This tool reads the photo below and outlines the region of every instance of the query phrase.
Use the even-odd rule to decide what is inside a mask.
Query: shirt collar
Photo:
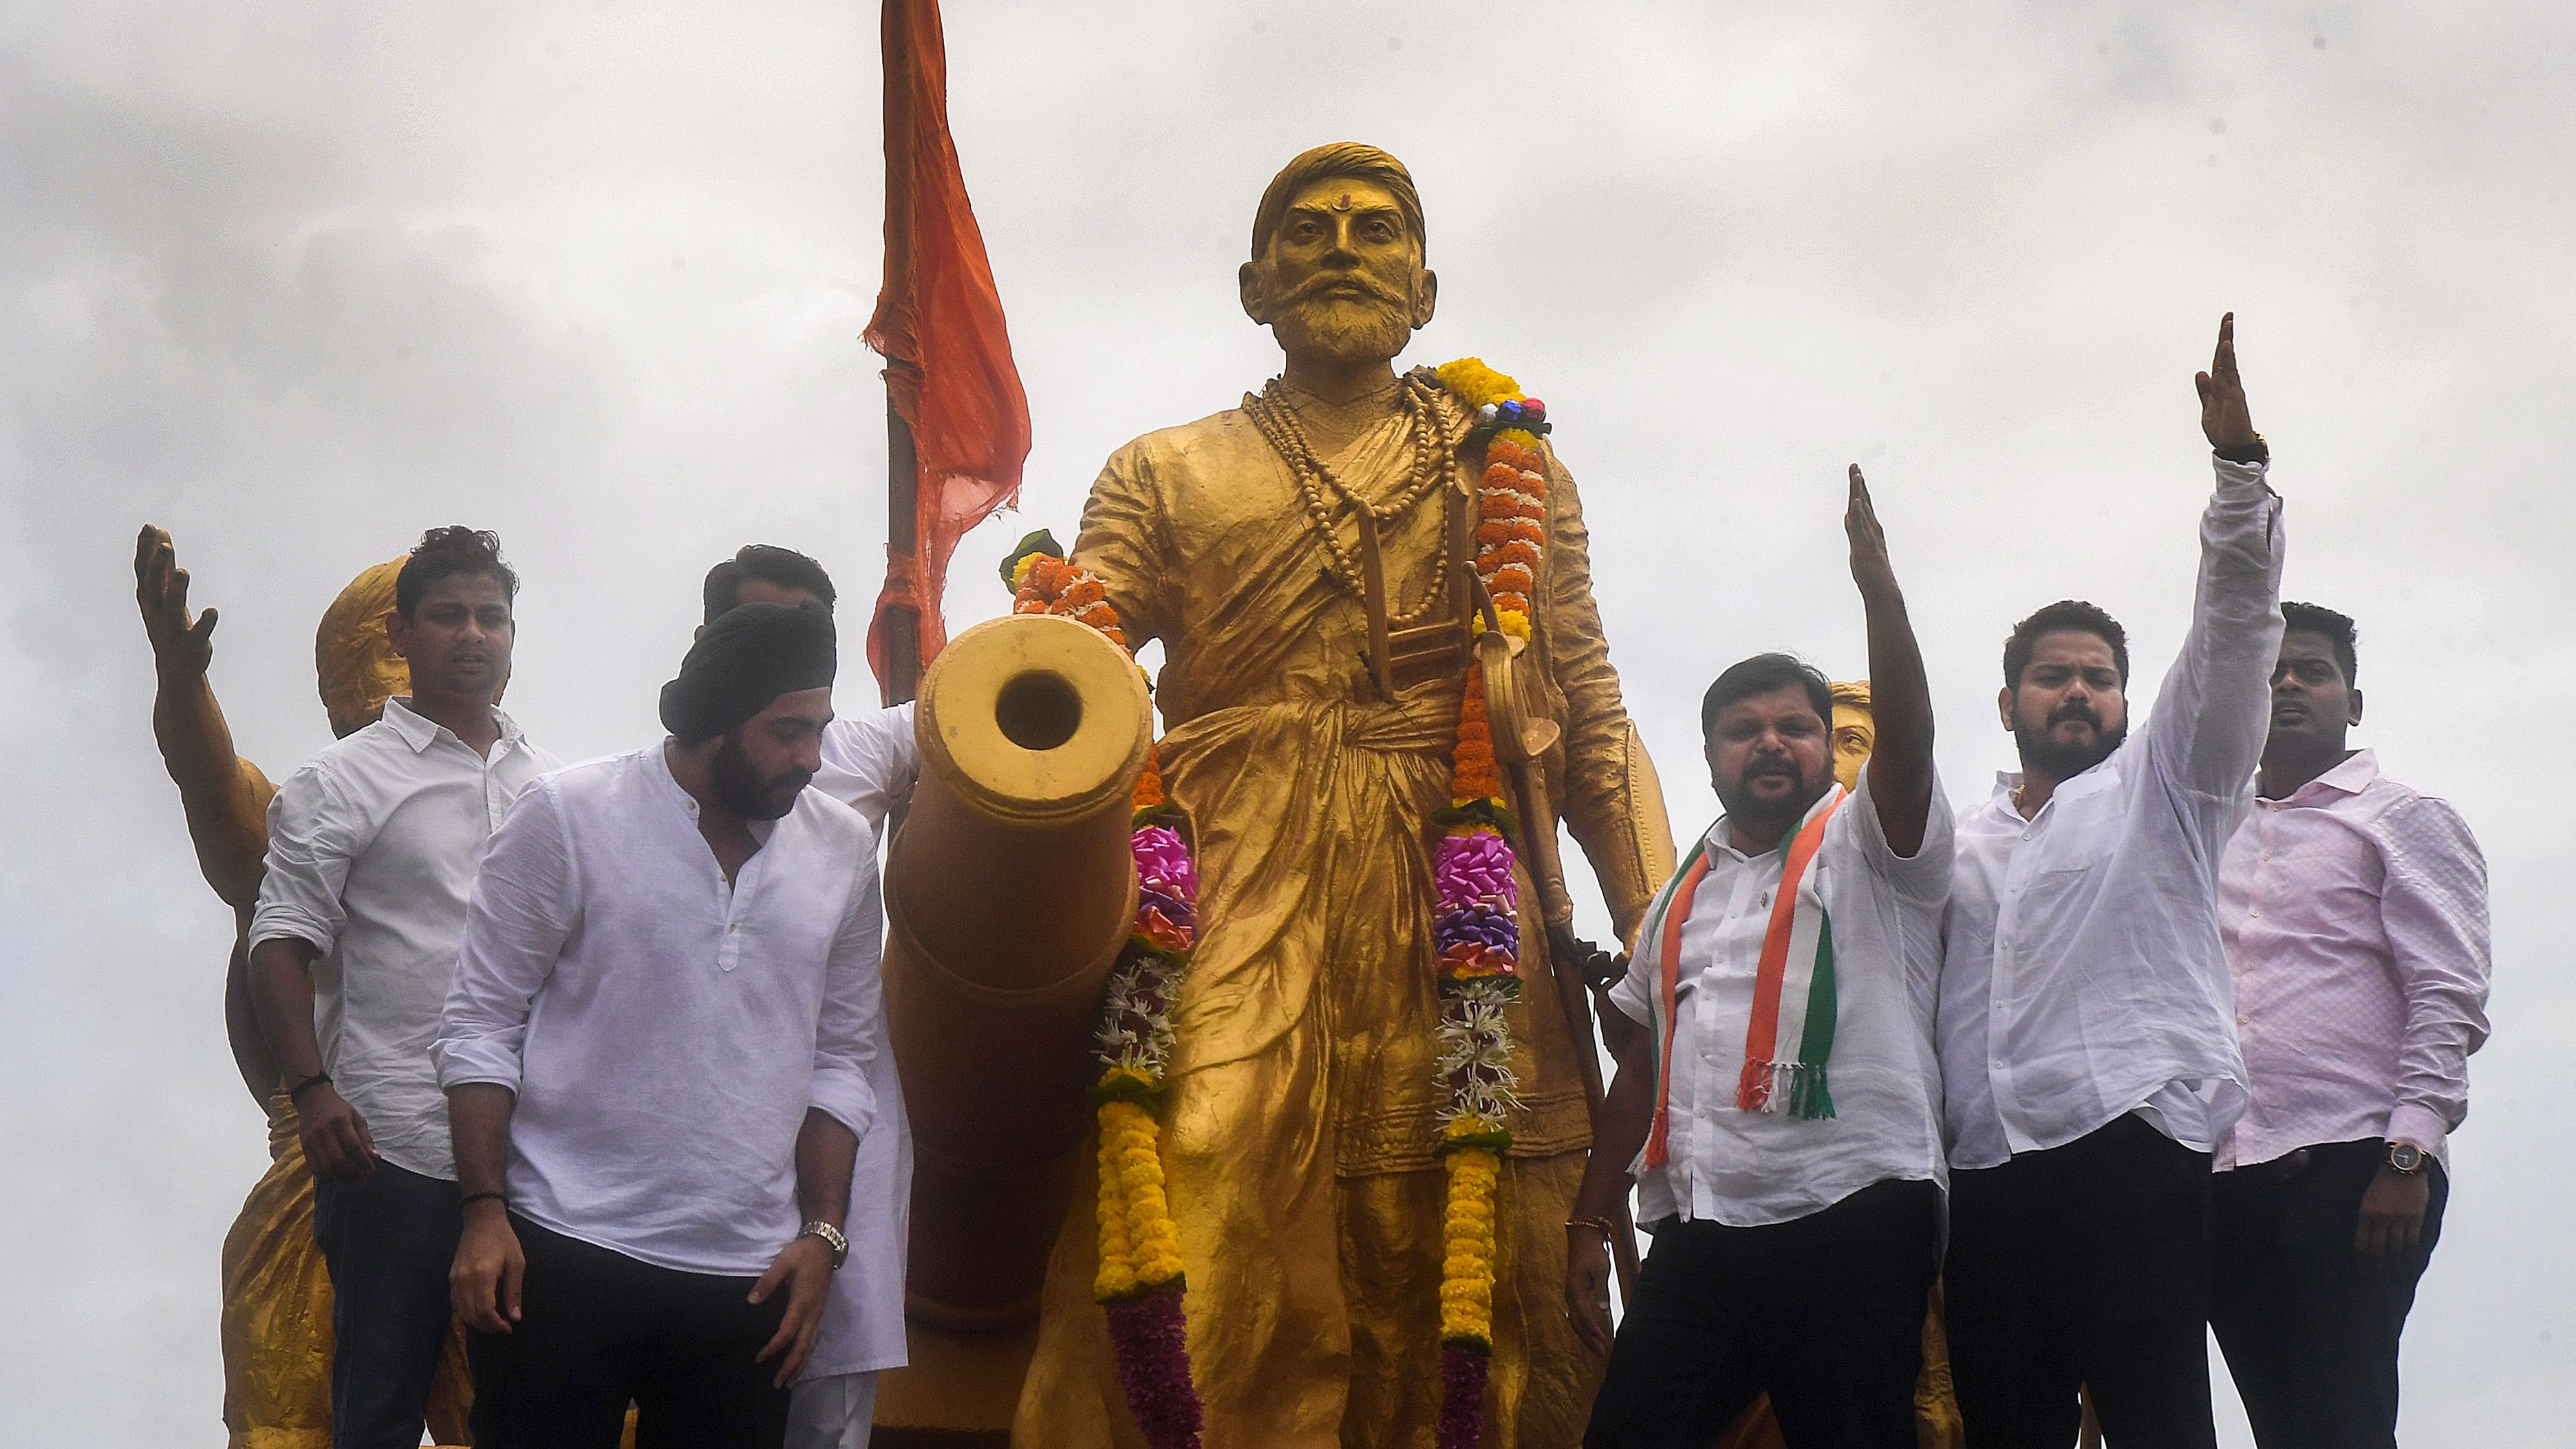
[[[2379,776],[2374,753],[2370,748],[2363,748],[2308,782],[2283,799],[2264,803],[2276,806],[2314,803],[2313,797],[2329,793],[2351,796],[2361,794]]]
[[[394,696],[386,700],[381,717],[416,754],[423,752],[441,736],[455,740],[453,733],[411,709],[408,696]],[[501,742],[516,746],[522,739],[522,732],[510,716],[494,705],[490,711],[499,729]]]

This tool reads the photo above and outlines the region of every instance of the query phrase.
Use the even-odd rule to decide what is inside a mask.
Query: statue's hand
[[[1596,1354],[1607,1355],[1613,1335],[1609,1288],[1612,1270],[1608,1239],[1596,1230],[1583,1224],[1568,1224],[1567,1308],[1578,1337]]]
[[[165,677],[191,677],[204,674],[211,660],[211,636],[218,619],[218,610],[209,607],[192,621],[187,606],[189,575],[175,564],[175,550],[167,532],[147,523],[138,536],[135,564],[138,603],[158,667]]]
[[[1560,968],[1572,967],[1592,989],[1601,990],[1614,984],[1625,975],[1629,963],[1626,957],[1614,954],[1561,928],[1550,928],[1548,938],[1552,961]]]
[[[2251,422],[2246,396],[2238,370],[2233,335],[2233,312],[2223,315],[2210,371],[2195,374],[2195,384],[2201,401],[2203,433],[2213,448],[2249,447],[2260,440]]]

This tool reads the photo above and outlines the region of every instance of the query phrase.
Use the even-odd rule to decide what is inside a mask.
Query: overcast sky
[[[2554,0],[2400,4],[987,4],[950,5],[952,112],[1034,414],[1024,508],[969,537],[953,567],[952,628],[1003,611],[993,563],[1026,528],[1069,530],[1099,461],[1128,437],[1227,407],[1277,366],[1233,289],[1259,189],[1295,151],[1339,138],[1387,145],[1420,180],[1442,303],[1413,360],[1480,354],[1550,402],[1561,452],[1583,483],[1612,649],[1685,835],[1714,813],[1695,745],[1695,700],[1718,667],[1757,648],[1798,648],[1841,677],[1864,667],[1839,527],[1843,463],[1865,463],[1929,654],[1948,793],[1973,801],[2011,754],[1992,710],[2000,638],[2034,604],[2082,595],[2127,622],[2147,693],[2187,622],[2196,514],[2211,485],[2189,377],[2232,307],[2255,419],[2274,443],[2289,532],[2288,592],[2359,616],[2371,743],[2392,773],[2457,803],[2484,842],[2494,879],[2496,1038],[2477,1059],[2450,1220],[2407,1337],[2406,1434],[2414,1445],[2574,1445],[2576,997],[2564,896],[2576,850],[2548,742],[2576,708],[2568,466],[2576,456],[2576,14]],[[0,4],[0,729],[17,776],[0,858],[0,1208],[0,1396],[10,1442],[128,1446],[210,1443],[218,1433],[217,1244],[264,1162],[262,1124],[226,1057],[218,1001],[231,920],[201,881],[148,729],[153,674],[130,594],[134,529],[163,523],[221,622],[212,677],[246,755],[279,777],[329,739],[310,669],[314,621],[349,576],[452,520],[498,529],[526,581],[512,712],[568,759],[647,742],[709,562],[756,538],[816,553],[863,606],[882,566],[883,388],[857,336],[877,290],[881,178],[872,5],[18,4]],[[874,700],[854,663],[841,706]]]

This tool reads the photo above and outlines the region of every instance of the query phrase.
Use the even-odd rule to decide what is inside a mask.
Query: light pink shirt
[[[2486,1040],[2490,958],[2485,865],[2476,841],[2451,806],[2380,775],[2373,752],[2363,749],[2282,800],[2256,800],[2251,817],[2230,842],[2220,875],[2220,921],[2234,982],[2239,1040],[2251,1085],[2249,1106],[2216,1155],[2219,1169],[2270,1161],[2304,1146],[2381,1137],[2413,1143],[2447,1163],[2447,1138],[2468,1112],[2466,1059]]]

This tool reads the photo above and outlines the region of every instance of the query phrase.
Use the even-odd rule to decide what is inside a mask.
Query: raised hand
[[[1898,588],[1887,551],[1885,538],[1860,467],[1853,463],[1848,470],[1850,486],[1846,516],[1846,530],[1851,550],[1851,564],[1854,580],[1865,596]]]
[[[2233,335],[2233,312],[2222,315],[2211,370],[2195,374],[2195,383],[2202,405],[2201,425],[2211,447],[2221,449],[2251,446],[2261,440],[2251,423],[2246,396],[2239,375]]]
[[[218,619],[218,611],[210,607],[192,620],[187,607],[189,575],[176,565],[173,543],[166,531],[147,523],[139,532],[135,562],[138,605],[161,672],[173,676],[203,675],[211,660],[210,638]]]

